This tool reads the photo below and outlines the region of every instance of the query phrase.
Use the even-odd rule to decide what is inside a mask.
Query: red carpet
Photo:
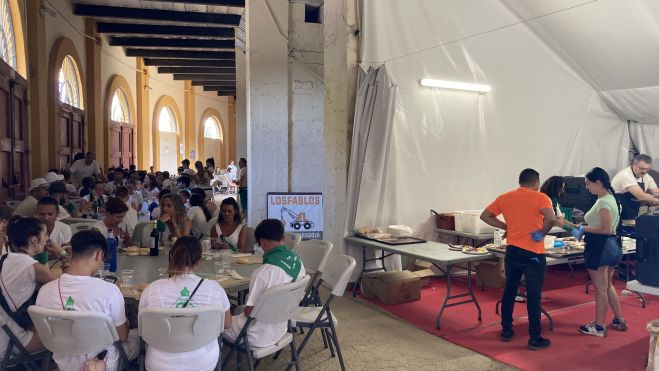
[[[610,329],[606,338],[583,335],[577,332],[578,326],[594,320],[594,293],[585,294],[585,271],[576,271],[574,278],[565,267],[548,267],[542,305],[553,316],[554,330],[549,332],[546,319],[543,314],[543,335],[553,341],[549,350],[531,351],[526,348],[528,337],[528,326],[525,303],[516,303],[514,314],[514,330],[516,335],[512,342],[504,343],[499,340],[500,318],[495,312],[495,304],[501,297],[502,289],[476,289],[475,294],[482,310],[482,322],[478,322],[476,306],[471,303],[445,309],[441,323],[441,330],[435,330],[435,320],[446,291],[446,280],[438,277],[429,287],[422,290],[421,299],[413,302],[386,306],[377,301],[371,302],[398,317],[426,331],[454,343],[516,367],[527,370],[554,370],[558,369],[581,370],[643,370],[647,356],[649,335],[645,327],[650,320],[659,318],[659,301],[648,295],[646,308],[642,309],[637,296],[620,296],[622,311],[630,327],[625,333]],[[466,291],[466,283],[454,281],[453,294]],[[621,290],[624,286],[624,282],[617,282],[616,286]],[[607,315],[607,322],[613,317],[610,309]]]

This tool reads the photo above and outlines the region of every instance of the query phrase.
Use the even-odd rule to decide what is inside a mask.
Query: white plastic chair
[[[5,350],[5,356],[0,364],[0,370],[4,371],[8,368],[12,368],[21,366],[21,369],[27,369],[37,371],[41,370],[42,368],[38,363],[39,359],[49,364],[52,354],[46,350],[30,353],[27,350],[9,327],[2,316],[0,316],[0,326],[9,339],[7,347]]]
[[[320,277],[325,268],[327,262],[333,249],[333,245],[330,241],[322,240],[308,240],[299,242],[296,251],[302,261],[307,272],[313,272],[310,282],[306,290],[305,295],[301,303],[302,306],[307,306],[312,304],[317,306],[321,304],[318,290],[320,283]]]
[[[7,206],[15,210],[17,207],[21,202],[20,200],[7,200],[6,203]]]
[[[222,363],[222,368],[225,368],[234,351],[237,352],[237,360],[236,369],[241,365],[240,354],[245,352],[250,371],[254,371],[255,365],[254,361],[278,352],[288,345],[291,349],[291,361],[288,366],[294,365],[299,370],[298,358],[293,337],[291,333],[291,318],[297,310],[298,304],[304,294],[304,290],[310,278],[307,274],[303,279],[287,284],[281,285],[267,289],[258,298],[251,313],[237,338],[233,342],[223,337],[223,343],[231,348]],[[274,323],[288,322],[289,331],[284,334],[275,344],[265,347],[255,347],[248,344],[247,331],[254,321]]]
[[[129,362],[113,322],[107,314],[82,311],[67,311],[43,308],[32,305],[28,308],[28,312],[33,321],[36,330],[45,348],[56,354],[66,356],[76,356],[97,354],[106,348],[114,345],[119,355],[119,369],[127,369]]]
[[[308,307],[300,306],[291,320],[292,326],[297,327],[310,328],[298,349],[298,356],[302,351],[316,328],[320,328],[323,340],[328,339],[331,356],[334,357],[334,346],[339,359],[341,369],[345,371],[345,367],[336,333],[336,328],[337,320],[330,309],[330,305],[335,296],[343,296],[346,288],[356,264],[355,259],[350,256],[344,255],[334,255],[328,262],[326,268],[321,276],[322,285],[330,290],[330,294],[323,307]]]
[[[148,247],[150,242],[150,235],[153,229],[153,221],[141,221],[136,224],[133,233],[132,238],[135,244],[139,244],[139,246],[144,247]]]
[[[87,221],[86,222],[82,222],[70,224],[71,231],[72,235],[74,235],[78,232],[84,230],[95,229],[104,234],[107,232],[104,230],[99,230],[101,222]]]
[[[301,242],[302,238],[300,234],[291,232],[285,232],[285,245],[290,249],[288,250],[294,251],[296,250],[299,243]]]
[[[225,311],[219,306],[213,305],[190,308],[172,308],[148,307],[139,311],[138,320],[138,332],[142,341],[152,347],[161,351],[172,353],[180,353],[192,351],[203,347],[214,341],[218,340],[224,328],[224,319]],[[144,352],[140,352],[140,369],[144,370]]]

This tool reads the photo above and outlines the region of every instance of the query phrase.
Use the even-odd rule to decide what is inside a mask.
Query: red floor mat
[[[579,270],[573,275],[563,267],[550,267],[547,274],[542,304],[544,309],[550,312],[554,320],[554,331],[548,331],[546,320],[543,315],[543,336],[552,339],[552,346],[547,350],[531,351],[526,348],[528,337],[525,303],[517,303],[514,312],[516,337],[509,343],[502,343],[498,337],[500,331],[499,318],[494,309],[502,293],[502,289],[476,289],[475,293],[482,310],[482,322],[478,322],[476,306],[471,303],[445,309],[441,323],[441,330],[435,330],[435,320],[446,291],[446,280],[441,278],[433,281],[432,285],[422,290],[421,299],[413,302],[386,306],[376,301],[371,302],[398,317],[426,331],[452,342],[516,367],[527,370],[550,370],[554,369],[587,370],[642,370],[647,356],[649,334],[644,327],[650,320],[659,318],[659,301],[649,296],[646,309],[642,309],[637,296],[620,296],[623,314],[631,327],[627,332],[609,331],[606,339],[579,334],[576,328],[594,319],[594,293],[585,294],[585,272]],[[454,280],[453,293],[464,292],[467,284]],[[615,285],[622,290],[624,283],[620,282]],[[609,310],[607,320],[613,316]]]

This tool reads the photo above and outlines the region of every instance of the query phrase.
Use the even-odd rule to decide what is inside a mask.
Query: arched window
[[[204,122],[204,137],[210,139],[217,139],[222,140],[222,134],[219,127],[220,124],[216,118],[210,115]]]
[[[58,79],[59,91],[59,98],[60,102],[67,104],[82,110],[83,108],[83,103],[81,91],[81,82],[77,66],[74,60],[71,56],[67,55],[63,60]]]
[[[111,102],[111,120],[117,122],[123,123],[130,124],[130,111],[127,97],[126,96],[122,89],[116,89]]]
[[[158,125],[159,131],[164,132],[177,133],[177,126],[176,117],[170,107],[165,107],[160,110],[158,121]]]
[[[10,8],[7,0],[1,0],[0,3],[0,57],[15,70],[17,69],[16,47],[13,23]]]

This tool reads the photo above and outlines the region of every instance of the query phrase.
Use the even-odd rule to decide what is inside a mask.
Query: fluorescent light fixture
[[[488,85],[467,83],[461,82],[450,81],[430,79],[421,79],[421,85],[427,87],[432,87],[449,89],[469,91],[472,91],[480,93],[486,93],[491,91],[491,87]]]

